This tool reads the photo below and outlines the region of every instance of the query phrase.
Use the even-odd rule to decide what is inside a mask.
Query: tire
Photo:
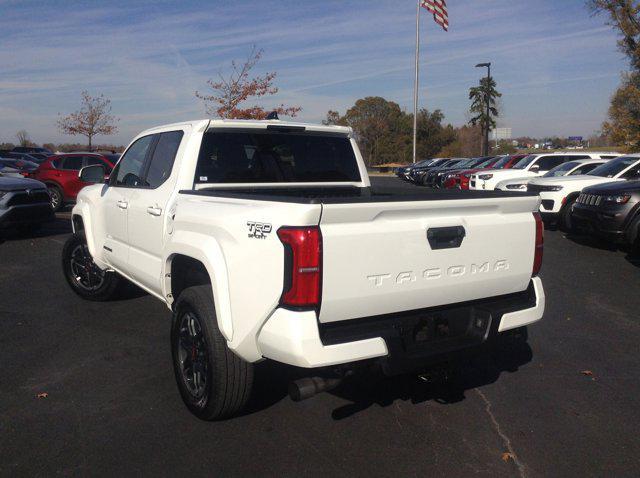
[[[560,213],[559,222],[559,226],[563,231],[568,233],[573,232],[573,227],[572,223],[571,214],[572,207],[575,202],[577,198],[572,198],[567,201],[563,207]]]
[[[107,301],[114,297],[121,282],[122,278],[113,271],[102,271],[94,263],[88,250],[84,233],[80,231],[69,238],[64,245],[62,255],[62,265],[65,278],[73,291],[84,299],[94,301]]]
[[[53,211],[55,212],[59,211],[62,207],[64,203],[64,196],[62,190],[57,186],[51,185],[47,185],[48,191],[50,196],[50,200]]]
[[[189,410],[198,418],[209,421],[230,418],[243,410],[249,400],[253,382],[253,365],[236,356],[228,347],[225,339],[218,328],[212,290],[209,285],[188,287],[180,295],[175,303],[171,332],[171,346],[175,377],[181,397]]]

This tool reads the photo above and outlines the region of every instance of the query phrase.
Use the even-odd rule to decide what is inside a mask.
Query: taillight
[[[532,272],[532,276],[537,276],[540,271],[542,264],[543,259],[544,237],[544,225],[540,213],[534,211],[533,215],[535,219],[536,226],[535,247],[534,259]]]
[[[321,283],[322,240],[319,228],[314,226],[308,227],[281,227],[277,233],[285,248],[285,277],[283,291],[281,298],[281,305],[296,308],[316,308],[320,305]]]

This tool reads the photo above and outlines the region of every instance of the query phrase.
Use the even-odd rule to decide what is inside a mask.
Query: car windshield
[[[121,155],[119,154],[105,154],[104,157],[105,157],[113,164],[117,163]]]
[[[501,169],[511,161],[512,157],[511,156],[507,156],[498,160],[492,167],[494,169]]]
[[[640,157],[625,156],[627,157],[621,157],[611,160],[604,164],[592,170],[588,175],[595,176],[611,178],[616,176],[624,170],[635,163],[640,161]]]
[[[552,169],[542,176],[545,177],[555,177],[564,176],[571,170],[576,167],[582,164],[576,161],[572,161],[565,163],[561,164]]]
[[[485,168],[494,163],[493,166],[494,168],[501,160],[502,162],[502,159],[496,162],[496,158],[491,158],[483,161],[475,166],[477,168]]]
[[[493,158],[488,159],[486,158],[472,158],[474,159],[470,159],[467,163],[462,166],[466,167],[470,167],[468,168],[474,167],[474,168],[479,166],[480,165],[492,160]]]
[[[440,167],[444,168],[451,167],[455,165],[459,164],[463,161],[460,159],[456,159],[454,160],[450,160],[440,165]]]
[[[514,165],[512,169],[525,169],[539,156],[535,155],[529,155],[523,158]]]

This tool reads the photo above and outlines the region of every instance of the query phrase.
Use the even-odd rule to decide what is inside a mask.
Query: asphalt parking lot
[[[221,423],[198,422],[183,406],[174,383],[169,346],[169,311],[155,299],[132,289],[128,297],[107,304],[81,301],[66,285],[60,267],[60,252],[70,228],[65,213],[35,237],[11,237],[0,244],[0,473],[4,476],[37,475],[144,475],[239,476],[638,476],[640,472],[639,404],[640,386],[640,260],[627,251],[611,250],[598,243],[568,238],[560,231],[547,231],[542,275],[547,296],[545,320],[529,328],[529,344],[489,358],[445,384],[425,384],[412,377],[383,380],[377,376],[348,383],[340,389],[297,404],[285,397],[287,381],[299,371],[267,362],[259,365],[257,391],[247,414]]]

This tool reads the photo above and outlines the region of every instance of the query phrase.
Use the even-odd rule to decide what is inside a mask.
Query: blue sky
[[[282,102],[303,106],[300,120],[319,122],[330,108],[344,112],[357,98],[378,95],[397,102],[404,108],[412,110],[415,4],[414,0],[196,1],[22,1],[0,0],[0,141],[15,141],[15,132],[25,128],[36,142],[75,140],[56,131],[57,113],[68,113],[78,108],[81,90],[111,97],[114,113],[120,118],[118,135],[97,141],[125,143],[140,130],[159,124],[206,117],[203,104],[193,94],[206,88],[206,81],[233,60],[245,58],[254,43],[266,51],[256,72],[278,71],[279,96],[264,102],[267,106]],[[450,32],[442,32],[425,10],[422,16],[421,105],[430,109],[441,108],[451,124],[462,125],[468,118],[468,88],[476,83],[482,71],[473,67],[478,62],[489,61],[502,94],[503,117],[498,125],[512,127],[515,135],[587,135],[598,130],[606,115],[609,100],[628,64],[616,48],[616,36],[600,17],[592,18],[581,0],[449,0]]]

